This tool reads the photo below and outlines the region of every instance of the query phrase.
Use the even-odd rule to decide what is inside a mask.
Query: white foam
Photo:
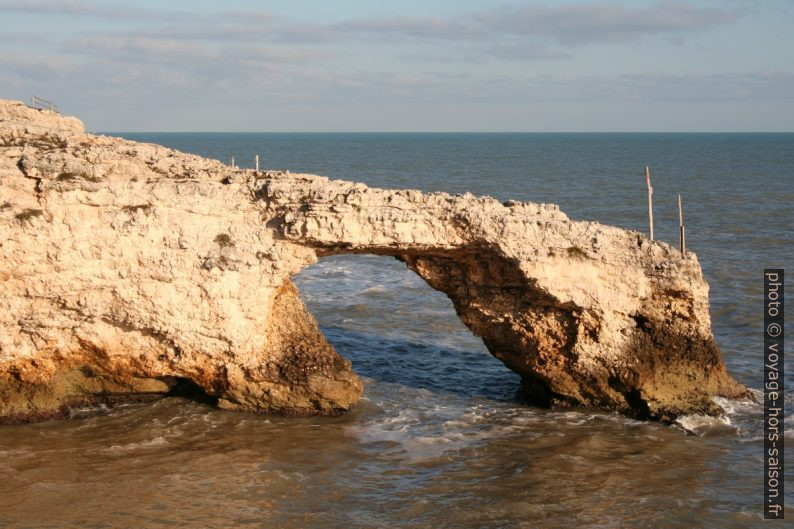
[[[730,418],[725,415],[715,417],[701,414],[694,414],[692,415],[685,415],[678,418],[675,423],[688,432],[698,435],[704,435],[710,431],[728,428],[737,429],[732,426]]]
[[[448,445],[454,443],[454,439],[449,437],[439,436],[422,436],[414,438],[414,442],[419,444],[430,445]]]
[[[168,445],[168,440],[161,436],[159,436],[147,441],[135,442],[122,445],[112,445],[108,450],[115,451],[129,451],[141,449],[153,448]]]
[[[721,407],[727,416],[738,416],[757,415],[763,412],[763,393],[757,390],[751,389],[754,399],[747,399],[733,400],[721,397],[714,397],[713,401]]]
[[[417,409],[403,409],[387,411],[367,422],[351,428],[352,432],[364,442],[394,442],[394,446],[380,449],[382,454],[413,463],[431,460],[443,456],[446,452],[462,450],[492,438],[501,438],[516,432],[531,436],[541,435],[531,429],[532,420],[522,420],[524,413],[504,415],[505,410],[479,404],[466,406],[445,403],[436,403]]]
[[[387,290],[384,286],[380,285],[376,285],[365,289],[360,292],[360,294],[364,295],[368,294],[383,293],[387,291]]]
[[[285,472],[281,470],[276,469],[272,471],[272,474],[284,481],[298,481],[300,482],[305,481],[306,477],[305,475],[299,472]]]

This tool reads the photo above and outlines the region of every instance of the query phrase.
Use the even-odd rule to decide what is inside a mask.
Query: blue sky
[[[2,51],[0,55],[0,98],[27,99],[33,94],[54,100],[65,113],[79,115],[91,130],[146,131],[794,131],[794,0],[514,1],[450,0],[356,1],[180,1],[0,0]]]

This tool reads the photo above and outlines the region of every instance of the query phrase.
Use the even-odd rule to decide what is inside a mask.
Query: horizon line
[[[649,131],[634,131],[630,130],[610,131],[577,131],[573,130],[557,131],[479,131],[475,130],[465,131],[447,131],[443,130],[417,131],[360,130],[350,131],[339,130],[335,131],[318,131],[306,130],[294,131],[284,130],[280,131],[244,130],[233,131],[229,130],[220,131],[206,130],[162,130],[158,131],[152,130],[97,130],[90,133],[95,134],[158,134],[162,133],[169,134],[238,134],[242,133],[249,134],[793,134],[794,130],[740,130],[718,131],[713,130],[683,131],[671,130]]]

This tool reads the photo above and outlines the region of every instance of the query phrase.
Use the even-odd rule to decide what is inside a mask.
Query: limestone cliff
[[[87,134],[78,120],[0,100],[0,419],[7,422],[67,415],[71,406],[161,395],[190,382],[227,408],[293,414],[337,413],[349,409],[363,390],[349,363],[328,344],[302,303],[289,277],[326,254],[365,253],[395,256],[452,300],[460,317],[497,358],[521,375],[529,398],[541,404],[590,406],[665,421],[685,412],[719,412],[710,396],[739,397],[747,392],[727,374],[711,335],[707,285],[693,253],[683,258],[667,244],[647,241],[641,234],[595,223],[571,221],[555,206],[406,190],[388,190],[311,175],[237,170],[214,161],[158,146]]]

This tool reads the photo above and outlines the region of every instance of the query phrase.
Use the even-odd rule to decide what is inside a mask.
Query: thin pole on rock
[[[682,204],[682,200],[680,192],[678,195],[679,228],[680,246],[681,256],[685,258],[686,254],[685,229],[683,221]]]
[[[259,170],[259,154],[255,155],[255,169],[258,173]]]
[[[651,185],[650,174],[650,170],[647,165],[645,168],[645,173],[648,196],[648,211],[650,232],[650,240],[654,241],[653,215],[652,199],[653,193],[653,189]]]
[[[231,167],[234,168],[235,168],[235,160],[233,155],[231,158]]]

